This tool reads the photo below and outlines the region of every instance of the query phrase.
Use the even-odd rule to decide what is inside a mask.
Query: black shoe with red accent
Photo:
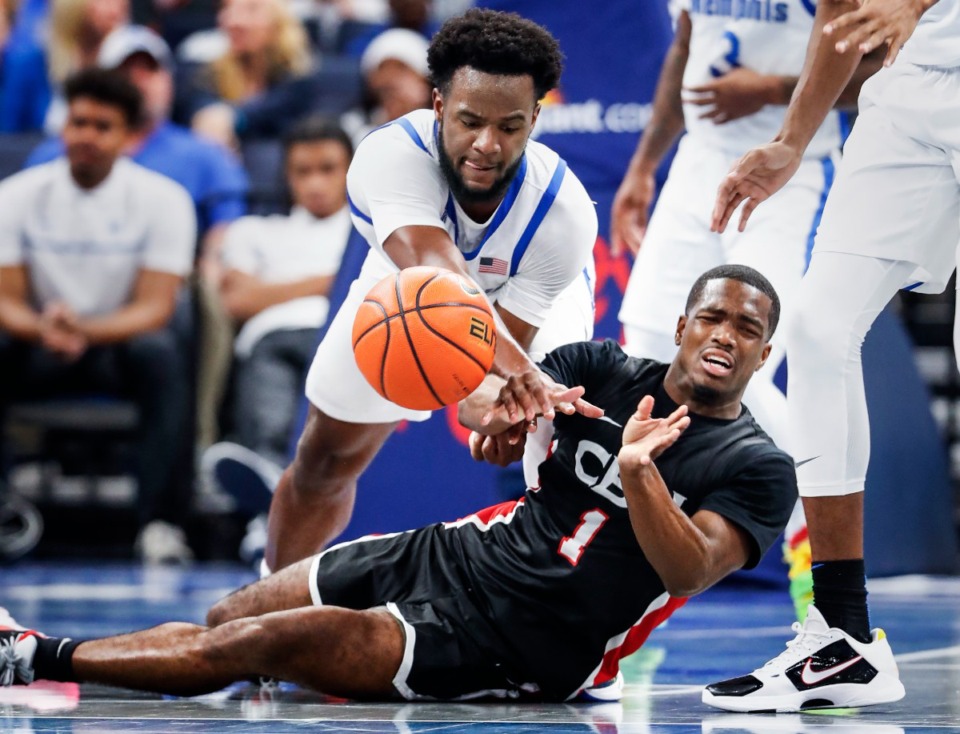
[[[28,685],[34,681],[33,661],[36,652],[39,633],[31,630],[13,629],[0,629],[0,686],[23,685]]]
[[[861,643],[838,628],[830,628],[818,610],[811,603],[804,625],[793,624],[798,637],[788,643],[785,651],[751,674],[706,686],[702,695],[702,702],[715,707],[736,712],[788,712],[814,708],[857,707],[899,701],[905,693],[892,652],[882,629],[874,629],[871,643]]]

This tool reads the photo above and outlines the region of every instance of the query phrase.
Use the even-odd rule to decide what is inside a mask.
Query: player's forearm
[[[844,13],[859,8],[858,0],[824,0],[817,4],[815,20],[802,72],[788,107],[783,127],[777,138],[797,151],[805,150],[810,141],[850,81],[863,55],[854,48],[843,54],[836,53],[835,44],[847,35],[846,30],[828,37],[823,34],[823,26]]]
[[[689,53],[690,23],[689,16],[684,12],[680,17],[675,38],[664,60],[654,97],[651,119],[645,127],[636,150],[630,161],[628,175],[645,175],[653,173],[684,128],[684,123],[681,92],[683,76]]]
[[[511,425],[504,414],[495,414],[494,419],[487,424],[482,424],[482,419],[494,408],[501,389],[505,383],[504,379],[496,375],[489,374],[477,389],[458,404],[458,421],[465,427],[471,430],[484,435],[496,435],[505,431]]]
[[[645,555],[672,596],[687,597],[700,593],[713,583],[708,571],[711,565],[709,543],[699,528],[677,506],[654,463],[645,466],[635,465],[620,461],[620,477],[634,534]]]

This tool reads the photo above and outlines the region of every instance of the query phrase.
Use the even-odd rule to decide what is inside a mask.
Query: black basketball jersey
[[[557,415],[551,455],[539,467],[540,484],[517,503],[507,503],[447,525],[451,548],[461,555],[469,589],[517,653],[516,665],[535,671],[541,689],[570,692],[601,683],[616,675],[620,658],[636,650],[653,628],[686,600],[671,598],[634,538],[616,464],[624,426],[644,394],[655,396],[654,416],[665,417],[677,407],[662,388],[668,365],[628,357],[614,341],[571,344],[548,354],[541,367],[560,384],[585,387],[585,398],[606,411],[602,419]],[[793,460],[773,444],[745,408],[736,420],[719,420],[691,414],[691,425],[655,462],[677,505],[690,517],[700,509],[714,511],[741,526],[753,543],[747,568],[754,567],[784,527],[798,496]]]

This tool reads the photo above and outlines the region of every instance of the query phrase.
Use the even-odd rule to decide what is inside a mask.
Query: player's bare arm
[[[666,418],[651,418],[654,402],[652,396],[645,396],[624,429],[623,447],[617,455],[621,481],[635,537],[671,596],[686,597],[702,592],[733,571],[743,567],[749,557],[749,543],[745,533],[730,521],[714,512],[702,510],[690,518],[676,505],[654,462],[663,451],[673,445],[690,423],[686,406],[681,406]]]
[[[681,97],[682,79],[689,53],[689,45],[692,26],[688,11],[682,11],[679,16],[673,42],[665,58],[655,93],[651,120],[644,130],[624,178],[615,195],[611,215],[611,251],[614,256],[620,255],[626,246],[634,255],[640,250],[647,226],[649,211],[655,192],[655,172],[661,161],[682,131],[684,126]]]
[[[493,312],[497,322],[498,336],[492,372],[504,377],[519,378],[512,383],[523,388],[506,401],[514,416],[525,415],[527,420],[531,420],[538,414],[544,414],[552,409],[548,392],[552,384],[529,357],[525,350],[536,334],[536,328],[496,307]],[[385,239],[383,246],[386,253],[400,269],[419,265],[445,268],[471,278],[462,255],[446,231],[438,227],[417,225],[398,228]]]
[[[486,436],[501,434],[519,425],[532,432],[536,427],[536,415],[529,418],[521,417],[515,407],[512,411],[508,404],[516,394],[525,389],[516,375],[506,380],[490,373],[473,393],[458,405],[458,419],[464,427]],[[603,410],[585,402],[586,408],[578,408],[577,403],[584,393],[584,387],[567,387],[551,380],[546,374],[542,372],[549,409],[540,415],[548,419],[553,419],[557,411],[569,415],[579,412],[589,417],[601,417]]]
[[[866,54],[887,46],[882,65],[889,66],[893,63],[902,47],[913,33],[923,13],[935,4],[938,0],[864,0],[859,7],[848,11],[823,26],[823,34],[828,37],[837,37],[835,48],[838,53],[844,54],[850,49],[856,49],[859,53]]]
[[[743,231],[754,209],[784,186],[798,169],[805,149],[846,85],[850,82],[863,54],[859,50],[844,54],[836,53],[833,41],[849,34],[847,29],[836,30],[834,38],[823,36],[823,28],[844,14],[859,7],[859,0],[834,0],[818,3],[811,37],[803,69],[780,132],[774,141],[750,151],[736,163],[720,185],[711,223],[712,231],[723,232],[735,210],[743,203],[738,230]]]

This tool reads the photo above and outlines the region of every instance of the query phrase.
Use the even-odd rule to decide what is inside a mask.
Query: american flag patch
[[[508,262],[502,259],[486,257],[480,257],[478,272],[483,273],[489,273],[507,276],[508,270]]]

